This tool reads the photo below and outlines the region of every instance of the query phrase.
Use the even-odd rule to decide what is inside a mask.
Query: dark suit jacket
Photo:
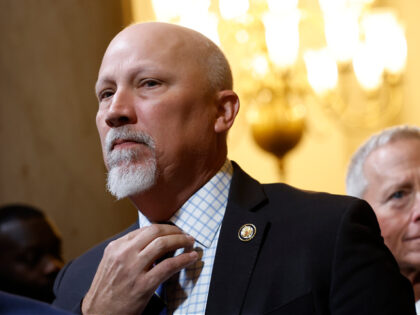
[[[262,185],[250,177],[234,163],[234,172],[227,207],[220,234],[208,297],[206,314],[261,314],[304,315],[308,314],[359,315],[415,315],[413,291],[410,284],[399,272],[398,265],[384,244],[375,215],[367,203],[356,198],[302,191],[283,184]],[[110,241],[123,235],[136,228],[136,224],[125,231],[99,245],[67,265],[58,276],[55,286],[56,299],[54,305],[78,312],[80,303],[90,285],[105,248]],[[246,223],[253,223],[257,229],[256,237],[247,242],[241,241],[238,237],[239,228]]]
[[[35,300],[21,296],[15,295],[0,291],[0,314],[3,315],[71,315],[72,313],[59,309],[46,303]]]

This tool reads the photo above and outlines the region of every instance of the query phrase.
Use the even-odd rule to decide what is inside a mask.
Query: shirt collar
[[[186,233],[194,237],[195,240],[203,246],[207,248],[210,246],[220,227],[226,208],[229,190],[232,177],[233,169],[231,162],[227,159],[219,171],[203,186],[192,195],[169,220]],[[139,226],[140,228],[151,224],[149,220],[138,210],[139,218]]]

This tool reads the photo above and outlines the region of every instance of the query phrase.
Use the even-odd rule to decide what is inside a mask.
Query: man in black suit
[[[58,276],[55,285],[56,305],[85,314],[159,314],[153,307],[164,298],[168,314],[358,314],[414,314],[413,294],[408,282],[399,272],[397,264],[383,243],[375,216],[367,203],[350,197],[304,192],[282,184],[262,185],[250,177],[235,164],[227,159],[226,137],[239,109],[239,99],[232,89],[232,78],[229,65],[219,48],[199,33],[179,26],[161,23],[145,23],[128,26],[112,40],[103,58],[96,85],[99,107],[96,120],[108,173],[108,189],[118,198],[129,197],[139,211],[139,221],[127,230],[99,245],[67,265]]]

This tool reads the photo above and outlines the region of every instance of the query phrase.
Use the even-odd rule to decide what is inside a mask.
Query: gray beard
[[[106,140],[106,162],[109,170],[107,178],[107,190],[118,199],[132,196],[145,191],[152,187],[156,181],[157,175],[157,168],[155,154],[155,149],[153,139],[148,135],[141,132],[130,130],[128,126],[124,126],[119,128],[110,130],[107,135]],[[142,158],[140,149],[134,148],[118,150],[112,150],[112,144],[115,139],[129,139],[143,143],[149,147],[153,154],[150,158],[141,162]]]
[[[117,167],[113,167],[108,173],[107,182],[107,190],[118,199],[120,199],[146,191],[156,182],[156,161],[153,159],[149,159],[145,165],[138,165],[134,164],[122,165]]]

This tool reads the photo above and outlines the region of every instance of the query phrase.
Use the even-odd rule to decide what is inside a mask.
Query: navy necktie
[[[143,313],[143,314],[148,315],[167,315],[167,301],[165,289],[165,281],[159,285],[159,286],[153,295],[147,306]],[[173,257],[175,252],[169,252],[162,257],[157,260],[156,264],[169,257]],[[165,224],[174,225],[171,221],[165,221],[160,224]]]
[[[167,313],[167,306],[165,300],[164,283],[162,283],[153,295],[147,306],[143,313],[145,315],[166,315]]]

